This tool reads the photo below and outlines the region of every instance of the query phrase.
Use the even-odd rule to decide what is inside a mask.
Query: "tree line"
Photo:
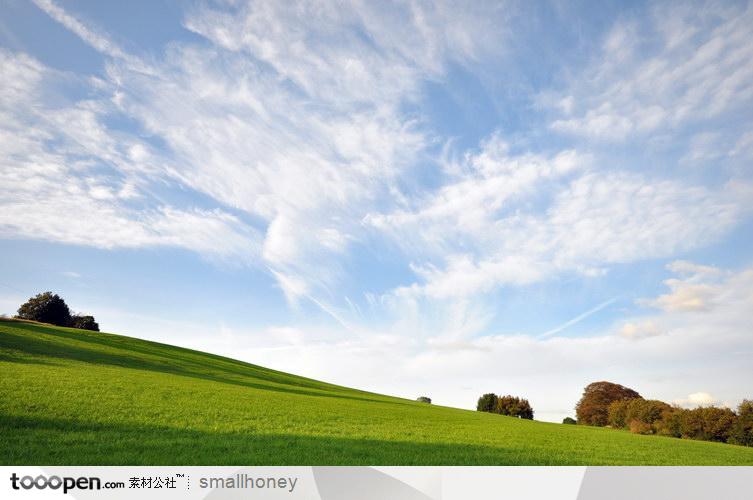
[[[590,384],[584,389],[583,395],[576,406],[577,424],[609,427],[619,429],[625,429],[638,434],[653,434],[681,438],[721,442],[747,446],[753,446],[753,400],[743,400],[735,411],[727,407],[705,406],[692,409],[683,408],[657,400],[644,399],[638,392],[619,384],[603,381]],[[570,423],[576,423],[569,417]]]
[[[510,395],[502,396],[498,396],[493,393],[487,393],[480,397],[477,404],[477,411],[482,411],[532,420],[534,415],[534,411],[527,399],[516,397]]]
[[[679,438],[712,441],[753,447],[753,400],[742,400],[736,411],[725,407],[709,406],[687,409],[657,400],[645,399],[635,390],[615,383],[601,381],[588,384],[575,408],[577,420],[570,417],[564,419],[562,424],[577,424],[624,429],[637,434],[652,434]],[[509,395],[499,396],[494,393],[485,393],[478,400],[476,410],[527,419],[533,419],[534,411],[527,399]]]
[[[16,318],[52,324],[57,326],[61,326],[94,331],[99,331],[99,326],[94,317],[90,315],[78,314],[72,314],[68,306],[62,298],[57,294],[48,291],[36,295],[20,306],[17,312]]]

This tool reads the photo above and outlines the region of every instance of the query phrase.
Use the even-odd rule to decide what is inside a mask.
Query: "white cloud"
[[[724,273],[722,270],[713,266],[703,265],[683,260],[676,260],[667,265],[667,269],[677,274],[681,275],[690,276],[696,279],[707,277],[719,276]]]
[[[641,339],[661,335],[662,331],[653,320],[647,320],[643,321],[627,322],[619,329],[619,334],[625,338],[634,339]]]
[[[417,207],[386,214],[370,214],[364,221],[391,236],[405,249],[422,284],[416,284],[404,289],[436,298],[461,297],[489,291],[500,285],[518,285],[537,282],[563,272],[574,272],[589,276],[601,276],[608,265],[665,257],[709,243],[724,235],[740,219],[745,201],[732,188],[715,191],[674,181],[651,178],[634,173],[592,169],[593,160],[572,150],[553,155],[511,154],[507,144],[494,135],[477,154],[468,154],[460,164],[452,164],[447,168],[451,174],[446,184],[419,201]]]
[[[701,6],[670,4],[656,5],[648,19],[643,20],[625,19],[619,20],[606,36],[601,53],[588,70],[563,91],[563,95],[576,100],[576,110],[568,109],[564,116],[553,121],[550,126],[557,131],[603,139],[621,140],[635,134],[642,135],[663,128],[675,128],[710,119],[725,113],[735,113],[750,103],[753,96],[753,68],[744,62],[753,59],[753,43],[749,36],[749,27],[753,21],[753,9],[749,3],[736,4],[705,4]],[[707,149],[699,142],[689,158],[699,160],[698,154]]]
[[[452,335],[449,331],[479,331],[468,320],[484,316],[470,300],[453,313],[455,326],[421,335],[423,317],[415,318],[386,330],[365,335],[329,331],[326,339],[314,330],[311,338],[295,336],[296,343],[286,341],[285,347],[266,333],[245,342],[244,359],[326,380],[345,381],[350,385],[412,398],[426,391],[437,403],[472,408],[479,395],[487,391],[510,392],[528,397],[541,419],[556,421],[574,413],[574,407],[585,385],[596,380],[613,380],[638,390],[643,396],[693,407],[727,401],[734,403],[746,395],[745,382],[753,376],[753,368],[748,360],[753,349],[751,309],[753,305],[753,269],[748,268],[737,272],[722,271],[727,278],[721,283],[725,299],[717,308],[699,316],[671,311],[650,317],[625,318],[616,322],[614,329],[598,336],[535,338],[528,332],[510,335]],[[706,266],[684,262],[675,264],[675,268],[708,270]],[[678,401],[677,394],[691,394]],[[698,392],[701,386],[708,392]]]
[[[16,182],[6,194],[14,207],[0,223],[5,237],[38,238],[104,248],[162,245],[186,247],[209,257],[256,263],[269,270],[292,305],[304,295],[329,312],[336,310],[324,300],[343,277],[342,256],[364,237],[363,218],[377,207],[393,204],[401,177],[410,176],[415,161],[430,141],[417,116],[405,114],[405,105],[417,102],[424,82],[441,77],[448,62],[467,64],[500,51],[505,10],[452,5],[395,4],[393,10],[370,4],[333,4],[311,1],[290,9],[273,2],[238,5],[195,4],[184,17],[184,25],[204,40],[168,44],[164,54],[142,59],[128,53],[107,35],[49,0],[37,0],[37,6],[105,57],[106,75],[88,80],[88,101],[71,102],[35,115],[16,114],[14,121],[20,125],[6,136],[24,162],[13,160],[5,174],[14,176],[33,165],[36,184]],[[218,205],[213,209],[169,205],[162,192],[176,189],[200,192]],[[106,126],[108,116],[124,117],[144,128],[138,135]],[[53,87],[46,68],[33,61],[41,75],[30,101],[40,100],[41,91]],[[56,182],[64,185],[69,192],[34,206],[32,197],[45,195]],[[38,103],[23,108],[11,95],[4,102],[16,110],[38,108]],[[155,147],[140,139],[150,135],[165,147]],[[26,86],[14,83],[8,89],[22,96]],[[32,130],[44,135],[26,145]],[[565,154],[556,168],[567,169],[569,161]],[[487,34],[469,36],[471,26]],[[44,168],[39,164],[40,152],[46,154]]]
[[[441,3],[432,10],[415,4],[398,6],[396,12],[364,4],[339,6],[311,1],[291,10],[272,2],[238,6],[197,6],[186,15],[185,26],[205,39],[203,43],[172,44],[158,63],[144,69],[144,62],[126,56],[107,38],[47,1],[41,6],[53,17],[110,58],[106,78],[96,83],[110,106],[142,124],[148,133],[164,140],[171,154],[167,157],[141,141],[113,134],[97,120],[105,105],[100,101],[84,102],[53,116],[47,130],[68,130],[63,139],[122,172],[140,171],[155,179],[185,186],[248,215],[263,235],[258,256],[284,282],[279,285],[290,294],[332,289],[342,274],[341,256],[373,227],[393,236],[403,246],[421,283],[405,288],[441,299],[489,291],[502,284],[527,284],[560,272],[576,272],[586,276],[604,275],[608,264],[670,255],[718,238],[738,220],[737,199],[724,193],[630,173],[595,172],[590,155],[569,149],[552,154],[515,153],[498,133],[482,143],[480,150],[446,166],[444,186],[419,200],[397,188],[430,140],[417,122],[402,111],[405,104],[416,100],[423,81],[440,77],[448,61],[471,61],[496,49],[505,35],[468,37],[490,27],[491,17],[473,8],[457,8]],[[146,190],[131,174],[117,184],[90,179],[88,197],[114,211]],[[617,26],[603,49],[618,55],[620,60],[633,61],[634,26]],[[257,230],[217,211],[192,211],[225,224],[233,234],[249,236]],[[662,112],[652,104],[626,119],[651,128]],[[556,101],[565,114],[576,113],[585,101],[574,91]],[[602,101],[593,112],[598,122],[613,106],[627,100]],[[678,48],[698,41],[668,34],[666,45]],[[607,82],[623,65],[599,69],[597,83]],[[611,131],[621,131],[622,110],[618,105]],[[737,33],[727,17],[721,25]],[[56,231],[40,232],[45,237],[58,238]]]
[[[721,328],[715,318],[708,323],[696,323],[687,328],[671,328],[666,334],[642,336],[638,341],[618,334],[586,338],[565,338],[537,339],[527,335],[500,335],[475,338],[445,338],[434,336],[404,335],[397,331],[360,336],[348,332],[333,336],[331,330],[325,339],[314,330],[304,329],[306,336],[293,335],[294,341],[285,332],[271,338],[269,333],[243,335],[225,347],[212,342],[215,350],[278,369],[380,392],[385,392],[411,398],[426,392],[438,403],[472,409],[479,394],[491,391],[519,394],[528,398],[536,410],[537,419],[556,421],[571,415],[585,385],[596,380],[613,380],[637,389],[644,397],[672,401],[680,391],[694,392],[694,387],[704,386],[728,400],[738,400],[746,389],[738,382],[753,376],[747,358],[733,353],[753,349],[753,340],[740,329],[747,324],[737,322]]]
[[[702,311],[707,310],[711,307],[710,303],[718,292],[717,288],[711,285],[703,284],[689,284],[681,280],[670,279],[664,282],[671,288],[671,293],[659,296],[650,304],[666,311]]]
[[[685,164],[693,164],[718,159],[725,155],[725,147],[723,143],[724,139],[720,133],[716,132],[702,132],[693,135],[690,139],[688,149],[684,156],[679,161]]]
[[[34,3],[51,17],[81,38],[96,49],[113,57],[117,57],[121,58],[125,57],[125,53],[107,38],[86,27],[82,22],[66,13],[65,11],[50,0],[33,0]]]
[[[32,0],[33,3],[53,19],[62,25],[96,50],[110,57],[129,61],[131,65],[138,66],[139,70],[143,71],[147,71],[147,66],[143,64],[136,58],[128,54],[123,50],[107,36],[100,33],[97,29],[93,29],[80,20],[70,14],[51,0]]]
[[[709,406],[718,404],[718,400],[710,394],[706,392],[698,392],[687,395],[687,398],[674,399],[671,403],[688,408],[694,408],[702,406]]]
[[[108,79],[95,81],[104,98],[109,92],[115,109],[105,100],[74,103],[66,109],[46,110],[49,118],[16,115],[17,129],[5,137],[14,151],[26,156],[46,151],[48,168],[34,179],[39,184],[13,185],[22,192],[5,192],[8,200],[30,199],[61,178],[77,196],[74,202],[47,197],[47,207],[16,202],[3,227],[6,234],[106,247],[169,244],[192,246],[201,253],[219,249],[221,240],[231,242],[225,248],[240,250],[249,258],[258,244],[254,229],[217,210],[144,210],[141,221],[121,202],[141,197],[146,189],[143,176],[125,175],[136,170],[158,180],[175,181],[263,220],[267,232],[260,255],[286,281],[280,285],[291,294],[329,281],[336,264],[326,262],[328,253],[342,254],[360,226],[358,211],[376,198],[423,145],[422,136],[397,108],[412,95],[421,78],[440,72],[445,55],[451,50],[472,51],[472,44],[437,44],[432,63],[394,44],[389,30],[400,29],[410,34],[423,12],[417,8],[402,26],[323,4],[300,10],[283,9],[273,3],[250,6],[239,12],[221,12],[200,6],[187,16],[186,25],[217,45],[172,45],[163,64],[150,67],[51,2],[39,1],[40,8],[109,58]],[[100,117],[117,110],[143,123],[149,132],[164,139],[173,154],[168,158],[139,141],[117,135],[103,126]],[[28,66],[25,75],[7,74],[4,103],[22,109],[17,100],[34,81],[26,84],[17,76],[41,78],[46,70],[30,58],[17,57]],[[104,161],[116,171],[111,178],[88,176],[83,194],[81,175],[89,165],[73,165],[63,153],[88,156],[93,164]],[[188,221],[198,224],[195,238],[171,232],[168,223],[181,228]],[[424,50],[445,32],[422,33],[423,46],[409,50]],[[46,134],[32,145],[15,140],[22,134],[30,140],[29,128]],[[6,178],[29,167],[30,160],[9,165]],[[51,158],[42,140],[58,139],[57,157]],[[348,25],[360,23],[373,39],[368,42]],[[256,39],[248,33],[268,33],[269,37]],[[12,70],[21,66],[5,54]],[[243,250],[238,240],[245,238],[249,242]],[[69,226],[62,224],[64,218],[77,221]],[[220,224],[225,226],[226,234],[219,238]],[[53,217],[54,206],[64,217]],[[288,78],[298,89],[282,82]],[[32,218],[33,229],[23,222]],[[110,230],[103,241],[102,228]],[[40,99],[39,92],[26,100]]]
[[[670,288],[670,293],[661,295],[651,300],[638,301],[640,303],[669,312],[692,312],[707,311],[713,308],[723,295],[725,288],[725,284],[721,282],[725,275],[720,269],[709,266],[703,266],[684,261],[676,261],[666,266],[669,270],[684,277],[665,280],[664,284]]]
[[[211,257],[248,263],[253,255],[258,253],[259,238],[254,229],[242,223],[237,217],[218,209],[176,208],[152,199],[152,206],[131,207],[124,202],[138,196],[149,165],[132,163],[123,150],[136,147],[147,148],[130,137],[121,137],[107,129],[102,123],[108,109],[100,103],[86,101],[59,103],[46,102],[46,93],[60,75],[27,56],[0,50],[0,63],[3,69],[0,84],[0,114],[4,117],[0,129],[0,207],[0,235],[7,238],[45,239],[64,243],[108,248],[154,246],[169,246],[186,248]]]
[[[734,147],[729,151],[728,155],[732,157],[737,157],[747,159],[753,158],[753,131],[746,131],[737,140]]]
[[[454,9],[445,5],[430,10],[418,5],[395,6],[401,14],[366,4],[358,6],[308,2],[293,10],[271,2],[240,6],[198,7],[188,13],[184,25],[210,43],[186,45],[174,44],[165,55],[163,64],[147,73],[133,70],[128,62],[113,61],[109,68],[109,80],[117,89],[117,104],[123,112],[143,123],[149,132],[163,138],[175,157],[167,173],[181,183],[255,217],[266,228],[261,257],[289,294],[331,287],[341,274],[339,256],[362,237],[361,219],[378,204],[389,201],[398,178],[407,172],[428,141],[414,119],[403,114],[402,105],[416,98],[421,83],[442,73],[446,60],[470,58],[493,45],[489,41],[465,39],[465,26],[475,9]]]

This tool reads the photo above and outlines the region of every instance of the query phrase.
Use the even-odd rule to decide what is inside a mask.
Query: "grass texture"
[[[508,465],[753,465],[753,448],[652,436],[644,436],[608,429],[538,422],[432,405],[341,387],[210,354],[122,336],[18,321],[0,321],[0,465]]]

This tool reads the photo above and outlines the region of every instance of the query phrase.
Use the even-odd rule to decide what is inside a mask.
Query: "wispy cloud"
[[[689,250],[723,236],[745,213],[746,202],[732,190],[717,191],[676,181],[596,167],[590,157],[568,150],[549,156],[528,153],[512,155],[506,146],[493,136],[478,153],[467,155],[447,184],[418,200],[416,208],[385,214],[370,214],[366,221],[398,242],[410,256],[415,272],[422,280],[408,289],[434,297],[466,296],[493,290],[500,285],[519,285],[545,280],[564,272],[573,272],[587,276],[600,276],[607,265],[670,256],[679,251]]]
[[[138,194],[150,166],[132,158],[134,148],[149,149],[138,138],[123,135],[107,128],[103,123],[111,110],[106,103],[91,101],[70,101],[63,105],[46,101],[45,96],[60,75],[27,56],[0,50],[0,63],[3,68],[0,109],[4,119],[0,129],[0,150],[3,156],[0,180],[4,188],[0,194],[0,234],[6,237],[50,240],[65,243],[106,248],[156,246],[170,246],[190,249],[214,258],[231,258],[251,261],[252,256],[259,253],[259,237],[255,230],[222,209],[180,208],[164,204],[159,198],[152,198],[134,206],[131,202]]]
[[[138,59],[130,55],[123,50],[107,36],[90,27],[51,0],[31,0],[35,5],[47,14],[53,19],[69,30],[90,46],[103,54],[110,57],[128,61],[144,69],[145,67]]]
[[[697,4],[656,4],[649,13],[642,12],[616,23],[604,39],[602,49],[585,75],[579,75],[563,93],[563,98],[574,103],[567,114],[552,121],[550,126],[556,131],[599,139],[620,140],[668,129],[677,130],[710,120],[724,113],[739,113],[741,105],[750,103],[753,98],[753,69],[742,61],[753,59],[753,43],[750,39],[748,26],[753,22],[753,8],[749,3],[727,4],[701,2]]]

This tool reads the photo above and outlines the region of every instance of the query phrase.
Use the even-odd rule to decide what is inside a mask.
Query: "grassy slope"
[[[753,448],[630,434],[613,430],[526,421],[501,416],[423,404],[327,384],[208,354],[126,337],[28,323],[0,321],[0,464],[388,464],[503,465],[654,464],[753,464]]]

